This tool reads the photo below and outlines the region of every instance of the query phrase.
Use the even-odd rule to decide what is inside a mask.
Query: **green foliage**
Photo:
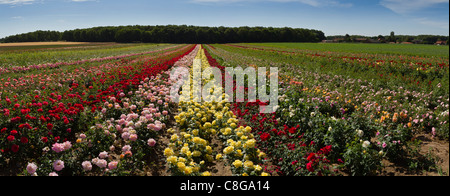
[[[203,27],[182,25],[180,26],[173,25],[161,26],[138,26],[100,27],[85,29],[76,29],[63,32],[49,31],[39,31],[11,36],[2,39],[3,42],[17,42],[60,41],[95,42],[118,42],[127,43],[134,42],[157,43],[225,43],[248,42],[318,42],[326,38],[322,31],[297,28],[247,27]]]
[[[381,165],[381,158],[380,153],[372,148],[372,144],[367,145],[367,141],[363,141],[358,139],[354,139],[356,140],[347,145],[347,150],[343,156],[345,160],[344,165],[350,170],[349,173],[354,176],[366,176],[375,175],[378,170],[380,169]]]

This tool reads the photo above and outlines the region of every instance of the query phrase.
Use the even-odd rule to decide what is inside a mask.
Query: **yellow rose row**
[[[210,145],[213,138],[218,135],[225,141],[226,147],[221,154],[215,155],[217,161],[224,159],[230,163],[234,175],[269,175],[262,171],[262,167],[254,163],[259,162],[266,155],[255,148],[256,141],[251,133],[251,127],[237,127],[238,121],[233,113],[229,109],[230,104],[224,100],[219,102],[216,101],[199,103],[191,100],[192,96],[192,92],[188,95],[181,92],[181,96],[179,106],[179,113],[175,118],[179,129],[179,133],[175,133],[173,129],[168,130],[172,134],[168,148],[165,149],[164,153],[167,158],[167,162],[172,175],[205,176],[211,175],[210,171],[206,171],[206,166],[214,162],[214,153]],[[196,58],[202,60],[202,71],[210,66],[203,50],[199,49]],[[203,84],[209,82],[207,79]]]
[[[175,129],[169,129],[168,132],[172,134],[168,148],[165,149],[164,154],[167,158],[167,162],[169,166],[169,169],[172,175],[181,176],[208,176],[211,174],[205,170],[207,163],[213,162],[213,151],[209,141],[203,138],[209,135],[212,135],[214,131],[212,128],[211,118],[208,118],[214,110],[205,110],[208,106],[198,104],[191,101],[187,102],[183,101],[191,98],[193,93],[189,94],[181,92],[179,107],[179,114],[175,118],[178,125],[179,133],[175,133]],[[200,55],[201,49],[199,49],[196,57]],[[192,68],[191,70],[190,76],[192,81]]]

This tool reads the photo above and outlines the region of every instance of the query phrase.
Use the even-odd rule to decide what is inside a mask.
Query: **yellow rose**
[[[200,144],[205,145],[207,145],[207,141],[203,139],[201,139]]]
[[[206,150],[208,154],[211,154],[212,153],[212,149],[211,146],[206,146]]]
[[[178,161],[177,166],[180,171],[184,171],[186,166],[185,167],[185,163],[181,162],[179,162]]]
[[[260,152],[258,155],[259,158],[263,158],[267,155],[263,152]]]
[[[231,123],[230,126],[230,127],[235,128],[236,128],[237,125],[235,123]]]
[[[224,155],[225,154],[229,154],[233,152],[234,151],[234,147],[233,146],[229,146],[227,147],[223,150]]]
[[[192,167],[188,166],[189,167],[185,167],[184,170],[184,174],[189,175],[193,172],[193,171]]]
[[[201,152],[196,150],[196,151],[193,152],[193,156],[196,157],[200,157],[202,153]]]
[[[185,147],[182,147],[180,152],[183,154],[185,154],[189,151],[189,147],[183,146]]]
[[[204,125],[205,128],[211,128],[212,127],[212,124],[210,122],[207,122]],[[205,118],[206,119],[206,118]],[[205,121],[206,121],[206,120]]]
[[[242,161],[238,160],[235,160],[232,164],[237,168],[242,167],[243,164]]]
[[[179,156],[178,161],[181,162],[185,163],[186,161],[186,159],[182,157],[180,157]]]
[[[256,141],[255,139],[249,139],[251,140],[247,140],[245,144],[247,148],[254,148],[255,147]]]
[[[245,161],[244,164],[245,167],[248,168],[252,169],[254,166],[252,161]]]
[[[232,145],[236,148],[240,148],[242,146],[242,142],[240,141],[236,142],[235,141]]]
[[[192,141],[196,144],[200,144],[202,139],[198,137],[194,137]]]
[[[164,151],[164,155],[167,157],[172,156],[174,153],[172,149],[170,148],[166,148]]]
[[[204,172],[200,175],[205,176],[211,176],[211,173],[207,171]]]
[[[177,161],[177,157],[173,156],[171,156],[167,158],[167,162],[171,164],[173,164],[177,163],[178,159]]]
[[[240,157],[244,155],[243,154],[241,150],[236,150],[236,156]]]
[[[224,134],[224,135],[228,135],[231,134],[232,130],[231,128],[226,128]]]
[[[198,135],[199,131],[198,129],[194,129],[193,131],[192,129],[192,134],[196,136]]]

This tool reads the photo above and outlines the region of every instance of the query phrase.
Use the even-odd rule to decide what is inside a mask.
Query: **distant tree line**
[[[62,33],[57,31],[36,31],[34,32],[21,34],[12,36],[6,37],[0,40],[2,43],[21,42],[37,42],[56,41],[60,41],[62,36]]]
[[[205,27],[181,25],[153,26],[138,26],[101,27],[97,27],[85,29],[78,29],[61,32],[53,31],[39,31],[6,37],[1,40],[3,42],[30,42],[53,41],[97,42],[112,42],[129,43],[133,42],[156,43],[229,43],[252,42],[319,42],[324,39],[326,39],[325,35],[322,31],[299,28],[291,28],[287,27],[283,28],[263,27]]]
[[[390,35],[367,36],[356,35],[352,35],[346,34],[347,35],[328,36],[327,39],[330,40],[336,40],[339,42],[348,42],[348,43],[361,41],[359,40],[364,39],[375,41],[379,43],[400,43],[409,42],[419,44],[434,44],[439,41],[446,41],[447,46],[449,41],[449,36],[435,35],[397,35],[393,32],[391,32]]]

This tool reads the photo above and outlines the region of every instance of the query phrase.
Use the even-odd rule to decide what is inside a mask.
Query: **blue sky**
[[[392,31],[399,35],[415,35],[422,34],[449,35],[449,0],[165,0],[161,1],[147,0],[0,0],[0,38],[11,35],[39,30],[55,30],[60,31],[99,26],[142,25],[162,25],[171,24],[180,25],[184,24],[202,26],[227,26],[231,27],[246,26],[285,27],[304,28],[321,30],[327,35],[343,35],[347,33],[353,35],[366,35],[370,36],[387,35]]]

